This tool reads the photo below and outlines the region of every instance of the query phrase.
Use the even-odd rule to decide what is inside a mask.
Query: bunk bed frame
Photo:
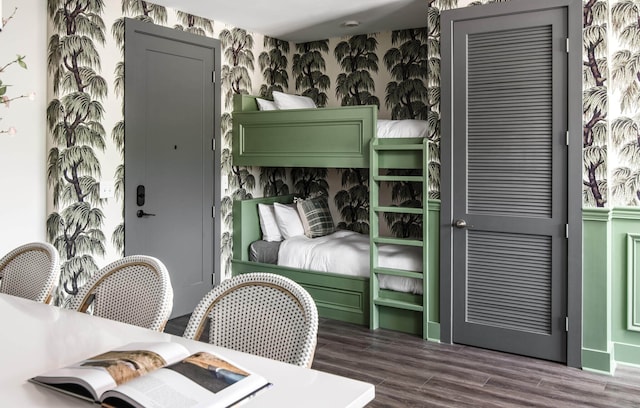
[[[293,195],[236,201],[233,205],[233,248],[232,271],[234,275],[258,271],[274,273],[290,278],[307,289],[316,302],[320,316],[368,326],[374,329],[380,327],[419,335],[426,339],[439,340],[438,307],[437,303],[438,273],[437,257],[429,257],[429,252],[438,254],[438,236],[439,202],[427,199],[428,176],[427,171],[429,140],[420,138],[380,139],[375,137],[377,106],[367,106],[259,112],[254,96],[235,95],[233,118],[233,165],[279,167],[370,168],[370,213],[371,277],[355,277],[332,273],[311,271],[249,261],[249,244],[261,238],[258,210],[258,204],[289,203],[293,201]],[[377,249],[379,244],[392,244],[418,246],[423,249],[423,273],[377,267]],[[405,208],[394,206],[379,206],[378,193],[382,182],[414,181],[423,183],[423,208]],[[420,214],[423,218],[423,240],[380,237],[379,232],[379,218],[386,212]],[[379,289],[378,274],[394,275],[422,279],[423,294],[419,295]],[[423,169],[422,176],[392,176],[380,174],[380,169]]]
[[[233,147],[233,164],[241,166],[288,167],[369,168],[369,146],[375,136],[377,121],[377,106],[371,105],[331,108],[258,111],[255,96],[236,94],[234,100],[232,143]],[[380,168],[422,168],[422,157],[409,149],[390,152],[380,158]],[[379,144],[416,143],[408,139],[380,139]]]

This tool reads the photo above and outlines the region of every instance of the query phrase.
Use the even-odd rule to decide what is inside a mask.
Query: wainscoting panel
[[[630,233],[627,236],[627,330],[640,331],[640,234]]]

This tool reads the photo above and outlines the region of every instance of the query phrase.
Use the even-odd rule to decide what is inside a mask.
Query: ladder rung
[[[401,301],[381,298],[377,298],[373,301],[375,305],[391,307],[401,309],[409,310],[418,311],[422,312],[424,310],[423,306],[412,303]]]
[[[374,243],[381,244],[391,244],[411,246],[419,247],[423,247],[423,241],[410,239],[398,238],[373,237],[372,240]]]
[[[423,279],[423,273],[414,271],[396,269],[386,268],[374,268],[372,272],[379,274],[389,275],[405,277],[419,279]]]
[[[373,145],[373,149],[376,151],[390,151],[397,150],[395,151],[404,150],[422,150],[424,146],[423,144],[384,144],[382,145]]]
[[[373,211],[380,212],[390,213],[413,214],[424,214],[424,208],[407,207],[401,207],[383,206],[373,207]]]
[[[417,182],[423,182],[425,177],[421,176],[409,176],[407,175],[403,176],[389,175],[385,175],[381,176],[379,175],[377,176],[373,176],[374,181],[395,181],[402,182],[400,181]]]

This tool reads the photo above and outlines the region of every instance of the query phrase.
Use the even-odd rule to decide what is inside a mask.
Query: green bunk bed
[[[303,270],[249,260],[249,247],[253,242],[261,239],[258,204],[293,203],[293,195],[236,201],[233,205],[233,250],[232,269],[234,275],[258,271],[274,273],[288,277],[305,287],[316,301],[320,316],[376,328],[381,327],[420,335],[424,338],[439,339],[437,320],[437,266],[428,254],[439,252],[437,228],[429,228],[430,224],[438,226],[439,203],[424,199],[423,208],[405,208],[379,205],[378,196],[381,184],[387,182],[413,181],[423,183],[423,197],[427,198],[427,176],[428,140],[424,138],[381,139],[376,137],[377,106],[369,106],[286,110],[278,111],[259,111],[254,96],[236,95],[234,99],[233,127],[233,165],[279,167],[370,168],[370,269],[370,277],[347,276],[335,273]],[[377,267],[378,247],[381,243],[422,247],[423,272],[414,272]],[[379,220],[386,212],[420,214],[423,218],[423,240],[401,239],[379,236]],[[393,275],[421,279],[423,286],[423,294],[413,294],[378,288],[379,274]],[[390,176],[380,169],[423,169],[421,176]]]
[[[233,164],[241,166],[288,167],[369,168],[369,146],[375,136],[377,120],[377,107],[373,105],[328,108],[263,111],[258,110],[255,96],[243,95],[234,95],[232,144],[233,148]],[[410,150],[398,150],[389,152],[380,158],[380,168],[403,168],[422,169],[422,155]],[[416,139],[379,139],[380,144],[416,144]]]

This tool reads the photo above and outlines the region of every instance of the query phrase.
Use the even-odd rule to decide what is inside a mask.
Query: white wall
[[[0,33],[0,67],[15,59],[17,54],[26,56],[27,69],[22,69],[16,63],[0,73],[0,79],[3,83],[12,85],[5,94],[9,97],[36,92],[36,100],[22,99],[11,102],[10,107],[0,106],[0,130],[5,130],[12,126],[18,130],[14,136],[0,133],[0,256],[22,243],[46,239],[46,96],[47,20],[45,3],[41,0],[0,0],[2,7],[2,19],[8,18],[18,6],[17,12]]]

